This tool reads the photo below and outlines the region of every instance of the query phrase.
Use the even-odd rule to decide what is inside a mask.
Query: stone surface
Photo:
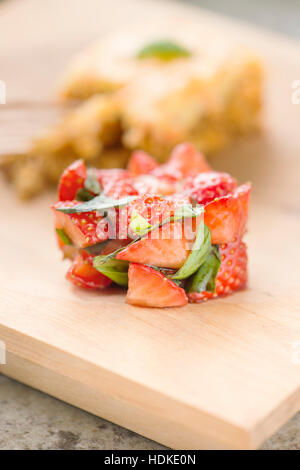
[[[49,449],[66,450],[92,450],[156,450],[165,449],[161,445],[120,427],[33,389],[0,375],[0,450],[37,449],[45,450]],[[300,450],[300,413],[263,445],[263,449],[289,449]]]

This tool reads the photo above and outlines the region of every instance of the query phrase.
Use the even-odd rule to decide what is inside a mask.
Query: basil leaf
[[[197,235],[192,250],[184,264],[170,279],[184,279],[189,277],[196,272],[201,265],[205,260],[209,254],[211,250],[211,236],[210,231],[206,225],[202,221],[199,225]]]
[[[180,45],[170,40],[159,40],[161,41],[156,41],[148,44],[141,49],[138,53],[137,57],[140,59],[149,58],[157,58],[163,60],[172,60],[181,57],[187,57],[191,55],[191,54],[187,49]]]
[[[91,200],[95,197],[92,193],[85,188],[79,188],[76,193],[75,199],[78,201],[85,202]]]
[[[101,192],[101,188],[100,184],[95,175],[95,173],[93,169],[91,168],[87,170],[87,178],[86,178],[84,186],[86,190],[94,194],[95,195],[99,195]]]
[[[98,256],[93,259],[93,265],[97,270],[110,279],[119,285],[123,287],[127,287],[128,283],[128,272],[129,262],[121,260],[111,259],[107,260],[105,256]]]
[[[100,212],[115,207],[125,206],[138,197],[136,196],[127,196],[119,199],[115,199],[110,197],[105,196],[101,194],[101,195],[95,197],[89,201],[77,205],[72,207],[67,207],[57,208],[56,210],[69,214],[96,211]]]
[[[204,291],[215,292],[215,287],[216,277],[218,273],[221,264],[218,247],[214,245],[209,255],[204,262],[200,267],[196,273],[189,280],[187,286],[187,291],[200,293]]]
[[[100,242],[96,244],[85,247],[84,250],[85,251],[92,255],[97,255],[101,254],[101,253],[107,244],[109,240],[108,238],[107,240]]]
[[[71,240],[68,236],[63,229],[57,228],[56,227],[56,231],[58,235],[62,242],[66,245],[72,245],[72,241]]]

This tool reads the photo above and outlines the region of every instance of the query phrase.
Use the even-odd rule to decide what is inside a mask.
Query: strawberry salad
[[[58,245],[63,254],[71,263],[66,275],[67,280],[80,288],[101,290],[116,284],[127,291],[126,300],[129,304],[146,307],[177,307],[227,295],[247,286],[247,259],[246,246],[242,239],[246,230],[251,184],[238,186],[236,180],[228,174],[212,171],[202,154],[186,142],[175,147],[166,163],[160,165],[148,154],[142,151],[133,152],[126,169],[87,169],[83,161],[79,160],[71,164],[61,176],[58,191],[58,202],[52,206],[55,217],[55,226]]]

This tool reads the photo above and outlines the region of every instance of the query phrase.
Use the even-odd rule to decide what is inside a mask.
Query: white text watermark
[[[6,363],[6,346],[4,342],[0,340],[0,365],[5,365]]]
[[[293,90],[291,97],[291,103],[296,105],[300,104],[300,80],[294,80],[291,86]]]
[[[4,81],[0,80],[0,105],[2,104],[6,104],[6,85]]]

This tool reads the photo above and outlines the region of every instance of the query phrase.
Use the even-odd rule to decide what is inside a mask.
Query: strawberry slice
[[[159,166],[158,162],[157,162],[147,153],[141,150],[136,150],[138,151],[133,152],[129,160],[127,168],[132,178],[141,175],[145,175],[149,173]]]
[[[96,170],[95,173],[98,180],[103,190],[103,194],[110,197],[117,199],[129,195],[137,195],[138,193],[134,186],[133,187],[133,182],[128,171],[120,169],[108,169],[104,170]]]
[[[187,219],[183,228],[182,222],[167,223],[160,227],[151,231],[148,235],[137,242],[127,247],[117,255],[117,259],[144,264],[149,264],[161,267],[166,267],[176,269],[180,268],[184,263],[188,257],[191,246],[196,234],[199,221],[198,219]],[[130,223],[134,214],[139,214],[144,220],[146,225],[154,226],[161,223],[173,216],[176,211],[182,206],[186,204],[186,199],[182,198],[175,198],[165,199],[159,196],[155,196],[147,194],[133,201],[127,208],[128,220],[129,227],[128,232],[133,239],[138,235],[131,232]]]
[[[196,150],[196,148],[191,144],[187,143],[183,143],[176,146],[173,150],[169,159],[168,164],[171,167],[181,172],[183,178],[195,175],[201,172],[211,171],[211,168],[207,162],[203,154]]]
[[[87,172],[85,164],[82,160],[77,160],[65,169],[60,179],[58,190],[58,198],[60,201],[71,200],[75,199],[76,194],[79,189],[84,187],[84,183],[87,176]]]
[[[174,184],[170,180],[163,178],[159,178],[153,175],[140,175],[134,179],[133,184],[137,191],[139,195],[149,194],[170,195],[175,192],[175,188]]]
[[[147,307],[155,307],[159,308],[164,307],[177,307],[186,305],[188,301],[187,296],[184,290],[160,272],[148,266],[132,263],[129,268],[128,277],[129,281],[128,286],[128,290],[126,299],[129,304]]]
[[[248,218],[248,211],[251,189],[251,185],[247,183],[236,188],[233,194],[227,195],[208,203],[205,208],[204,221],[211,231],[212,244],[219,244],[231,242],[236,237],[241,238],[245,232]]]
[[[168,218],[172,217],[179,208],[185,205],[190,204],[187,195],[176,194],[165,198],[160,196],[146,193],[132,201],[127,208],[129,220],[133,212],[137,213],[146,219],[149,224],[154,225],[162,222]]]
[[[246,245],[236,236],[233,241],[229,243],[220,245],[221,266],[216,278],[216,292],[214,293],[205,291],[200,293],[193,292],[188,294],[189,302],[201,302],[210,299],[231,294],[233,292],[245,288],[247,283],[247,256]]]
[[[116,259],[124,260],[136,263],[147,264],[163,267],[178,269],[183,265],[189,255],[191,246],[190,244],[191,240],[188,240],[184,237],[182,225],[181,223],[173,223],[169,224],[166,224],[160,228],[153,231],[149,235],[150,238],[146,237],[127,247],[116,255]]]
[[[236,180],[226,173],[220,173],[211,171],[207,172],[200,173],[194,177],[189,177],[187,178],[183,189],[184,193],[190,197],[191,201],[200,204],[206,204],[212,201],[216,198],[221,197],[233,192],[237,185]]]
[[[66,274],[66,279],[70,281],[77,286],[88,289],[102,289],[110,285],[112,281],[108,278],[95,269],[92,264],[92,257],[82,252],[76,256],[74,260]]]
[[[71,207],[80,203],[76,201],[62,201],[55,204],[53,207],[55,214],[55,228],[59,228],[63,229],[74,245],[81,248],[95,244],[107,239],[109,232],[108,222],[103,217],[96,214],[96,212],[80,213],[67,214],[54,209],[65,207]]]

